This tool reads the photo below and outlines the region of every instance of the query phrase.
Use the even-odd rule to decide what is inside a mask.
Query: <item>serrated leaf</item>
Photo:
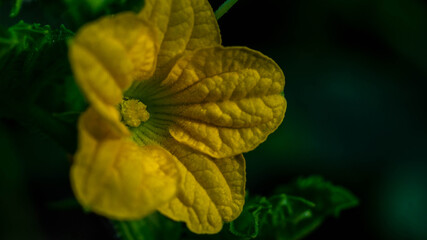
[[[9,102],[8,107],[12,110],[17,110],[17,107],[13,107],[10,103],[14,105],[26,106],[35,102],[40,95],[43,88],[48,87],[42,94],[42,98],[48,98],[45,102],[50,105],[61,102],[62,101],[50,101],[57,98],[51,95],[54,91],[53,86],[61,85],[66,76],[71,76],[71,72],[66,57],[67,49],[65,41],[74,34],[63,26],[58,29],[51,29],[49,25],[43,26],[39,24],[29,24],[21,21],[0,34],[0,67],[2,74],[0,84],[2,103]]]
[[[276,192],[279,194],[285,194],[291,196],[297,196],[315,204],[305,210],[310,211],[310,216],[299,215],[304,217],[300,220],[298,215],[294,215],[293,224],[289,224],[286,228],[269,230],[270,233],[275,232],[277,239],[299,239],[307,235],[320,225],[327,217],[332,216],[337,217],[342,210],[356,206],[358,202],[357,198],[349,191],[342,187],[336,186],[319,176],[313,176],[305,178],[300,178],[293,183],[278,188]],[[304,212],[302,208],[299,213],[304,214]]]
[[[4,64],[8,63],[12,60],[18,60],[17,57],[24,52],[28,52],[22,61],[34,63],[34,61],[43,48],[53,46],[57,43],[65,40],[73,35],[73,33],[62,25],[61,25],[59,29],[52,30],[49,25],[42,26],[39,24],[30,24],[20,21],[20,22],[8,28],[7,31],[0,33],[0,66],[1,68],[5,67]]]
[[[239,218],[232,222],[230,224],[229,228],[230,232],[237,236],[245,238],[254,238],[258,236],[260,227],[265,219],[266,215],[271,213],[272,205],[265,197],[256,197],[247,202],[247,207],[242,213]]]
[[[338,216],[339,212],[345,209],[356,206],[358,202],[357,198],[346,189],[334,185],[317,176],[301,178],[293,183],[279,188],[276,194],[268,198],[264,197],[249,197],[242,213],[239,218],[229,224],[228,228],[225,226],[221,233],[211,239],[299,239],[307,235],[315,229],[329,216]]]
[[[280,239],[283,237],[287,237],[283,239],[290,239],[291,227],[312,216],[311,209],[316,205],[302,198],[291,196],[284,194],[278,194],[268,198],[262,197],[257,197],[250,199],[241,216],[234,222],[230,223],[229,230],[234,235],[243,239],[253,239],[257,238],[262,239]]]
[[[325,215],[331,215],[338,216],[341,211],[345,209],[353,207],[358,205],[358,200],[351,192],[346,189],[342,187],[333,185],[331,182],[325,181],[322,177],[318,176],[312,176],[310,177],[297,179],[294,183],[286,186],[279,187],[276,192],[279,193],[284,193],[296,196],[299,196],[315,203],[316,205],[314,211],[317,213],[321,213]]]
[[[75,123],[65,124],[52,116],[53,112],[60,113],[74,111],[82,111],[85,106],[85,102],[72,78],[72,74],[68,62],[66,40],[74,34],[62,25],[56,29],[38,24],[29,24],[22,21],[0,32],[0,70],[2,74],[0,81],[0,98],[1,116],[17,120],[30,129],[37,129],[55,139],[71,152],[75,145]]]

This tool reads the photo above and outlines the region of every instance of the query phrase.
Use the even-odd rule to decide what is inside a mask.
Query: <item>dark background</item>
[[[219,22],[224,46],[246,46],[260,51],[272,58],[282,67],[286,77],[285,96],[288,101],[288,108],[283,125],[255,150],[245,155],[247,160],[247,188],[254,194],[268,195],[278,186],[301,176],[317,174],[352,191],[360,200],[360,206],[343,212],[339,218],[330,218],[306,239],[427,239],[427,204],[426,121],[427,37],[427,4],[420,0],[328,0],[318,1],[240,0]],[[107,222],[95,216],[85,214],[78,210],[59,210],[55,202],[73,197],[68,181],[69,161],[63,150],[46,136],[8,119],[0,119],[0,144],[1,148],[0,187],[1,232],[4,239],[111,239],[112,233]],[[37,19],[43,24],[48,24],[39,12],[30,10],[24,3],[22,18]],[[7,26],[15,23],[18,19],[7,19],[9,8],[1,6],[0,19]],[[211,0],[214,10],[223,1]]]

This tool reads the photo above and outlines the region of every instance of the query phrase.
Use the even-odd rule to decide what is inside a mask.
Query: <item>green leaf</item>
[[[0,32],[0,68],[2,73],[2,77],[0,83],[0,104],[5,104],[7,109],[13,112],[18,111],[33,104],[43,105],[42,108],[46,108],[54,110],[58,112],[62,112],[58,104],[64,105],[62,98],[69,89],[60,89],[61,93],[55,93],[54,86],[62,86],[67,76],[72,75],[68,62],[66,40],[74,34],[62,25],[57,29],[51,29],[49,25],[43,26],[39,24],[29,24],[22,21],[18,23],[8,28],[6,31]],[[61,97],[52,96],[56,94]]]
[[[314,177],[301,178],[290,184],[278,188],[277,193],[269,197],[253,196],[247,196],[244,208],[240,216],[232,222],[225,225],[220,233],[213,235],[197,235],[185,230],[181,239],[192,240],[200,239],[223,240],[230,240],[269,239],[278,239],[289,240],[300,239],[307,235],[315,229],[323,222],[326,217],[332,216],[336,216],[340,211],[357,205],[358,201],[351,193],[343,188],[335,186],[319,177],[313,176]]]
[[[312,176],[305,178],[299,178],[292,184],[280,187],[275,191],[278,193],[284,193],[301,197],[313,202],[317,205],[314,209],[315,214],[332,215],[338,217],[341,211],[358,205],[358,200],[351,192],[346,189],[342,187],[333,185],[331,182],[325,181],[322,177],[318,176]]]
[[[246,203],[240,216],[232,222],[225,225],[220,233],[212,235],[198,235],[191,232],[183,225],[168,219],[157,213],[138,221],[112,221],[121,240],[145,239],[149,240],[156,239],[174,239],[195,240],[199,239],[224,240],[275,239],[291,240],[300,239],[307,235],[319,226],[328,216],[337,216],[340,211],[357,205],[358,201],[355,196],[345,189],[334,185],[317,176],[301,178],[290,184],[278,188],[275,194],[269,197],[253,196],[246,195]],[[171,235],[172,232],[176,234]]]
[[[26,52],[26,56],[20,56],[23,57],[22,61],[27,63],[26,68],[35,63],[42,49],[55,46],[59,42],[64,41],[73,35],[73,33],[62,25],[56,30],[52,30],[49,25],[42,26],[39,24],[30,24],[20,21],[20,22],[8,28],[7,31],[0,32],[0,68],[4,68],[6,63],[16,60],[21,53]]]
[[[168,219],[162,215],[157,212],[143,219],[134,221],[111,221],[117,233],[118,238],[122,240],[176,240],[180,239],[182,227],[181,223],[174,222]]]
[[[358,202],[357,198],[346,189],[334,185],[317,176],[313,176],[306,178],[300,178],[293,183],[278,188],[275,195],[268,198],[256,196],[248,198],[241,215],[236,220],[225,226],[222,232],[215,239],[288,239],[286,240],[300,239],[307,235],[315,229],[329,216],[337,216],[342,210],[356,206]],[[231,233],[235,237],[230,236]]]
[[[275,234],[276,239],[299,239],[307,235],[320,225],[327,217],[332,216],[338,217],[338,216],[341,211],[358,205],[358,200],[353,194],[344,188],[336,186],[319,176],[313,176],[305,178],[300,178],[290,184],[278,188],[276,192],[278,195],[273,196],[273,197],[285,194],[289,196],[297,196],[301,199],[313,203],[313,205],[304,209],[304,206],[295,207],[296,205],[289,204],[294,214],[285,222],[289,223],[285,225],[273,221],[271,225],[267,225],[267,227],[264,231],[264,233],[268,233],[268,235]],[[277,210],[275,214],[279,214]]]
[[[315,204],[302,198],[291,196],[284,194],[277,194],[268,198],[262,197],[254,197],[249,199],[240,217],[229,224],[228,231],[240,239],[296,239],[297,235],[294,228],[306,219],[310,219],[312,216],[312,209],[314,208]]]
[[[235,221],[231,222],[229,228],[230,232],[237,236],[245,238],[254,238],[258,236],[260,227],[264,222],[267,215],[272,213],[272,206],[271,202],[266,199],[268,198],[262,197],[256,197],[251,199],[246,203],[247,205],[245,211],[243,211],[241,216],[237,219]]]

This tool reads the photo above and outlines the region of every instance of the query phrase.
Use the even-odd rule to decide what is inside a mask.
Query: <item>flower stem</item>
[[[9,16],[12,17],[16,17],[18,14],[21,8],[23,0],[16,0],[15,3],[15,4],[12,9]]]
[[[225,13],[229,11],[229,9],[239,0],[226,0],[215,12],[215,16],[217,20],[221,18]]]

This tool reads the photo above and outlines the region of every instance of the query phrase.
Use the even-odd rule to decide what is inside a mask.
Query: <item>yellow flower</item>
[[[245,163],[242,153],[252,150],[265,140],[279,125],[283,119],[287,103],[281,94],[285,83],[283,73],[274,61],[256,51],[243,47],[222,47],[217,21],[207,0],[146,0],[144,9],[138,14],[124,13],[102,18],[81,28],[70,45],[69,58],[76,80],[91,105],[80,117],[78,126],[79,142],[71,172],[71,181],[76,197],[82,205],[101,215],[116,219],[137,219],[145,216],[156,210],[175,220],[185,222],[190,230],[197,233],[214,233],[220,231],[224,222],[233,221],[240,213],[244,204],[245,178]]]

